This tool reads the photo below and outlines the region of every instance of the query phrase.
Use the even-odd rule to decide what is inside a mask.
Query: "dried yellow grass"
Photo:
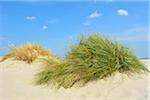
[[[26,61],[26,62],[30,63],[32,62],[40,56],[45,56],[49,58],[55,62],[56,62],[60,61],[53,55],[52,55],[50,51],[44,48],[38,44],[31,43],[27,43],[16,47],[12,47],[10,50],[10,52],[3,56],[1,61],[3,61],[9,58],[14,58],[16,60]]]

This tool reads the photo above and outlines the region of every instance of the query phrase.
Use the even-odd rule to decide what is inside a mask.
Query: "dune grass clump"
[[[99,35],[93,34],[87,37],[83,36],[82,37],[78,43],[72,46],[71,50],[67,55],[65,60],[59,63],[55,64],[50,63],[48,59],[46,62],[46,66],[37,74],[37,84],[44,84],[48,85],[51,84],[57,87],[60,87],[69,88],[75,85],[76,84],[83,85],[88,82],[91,81],[99,79],[108,78],[106,77],[110,76],[116,72],[128,74],[131,73],[144,73],[149,71],[145,68],[145,67],[133,53],[130,49],[122,45],[117,42],[114,42],[106,38]]]
[[[11,48],[9,53],[5,55],[4,56],[1,61],[3,61],[9,58],[14,58],[16,60],[26,61],[26,62],[30,63],[32,62],[40,56],[44,56],[51,57],[55,58],[51,53],[49,50],[45,49],[41,46],[38,44],[31,43],[27,43],[16,47],[13,47]]]

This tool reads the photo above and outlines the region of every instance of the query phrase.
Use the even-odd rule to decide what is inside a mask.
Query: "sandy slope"
[[[89,83],[85,86],[81,88],[75,88],[67,89],[67,90],[62,88],[58,90],[51,89],[50,87],[34,86],[33,83],[34,76],[37,71],[42,65],[41,63],[37,62],[36,62],[32,64],[28,64],[24,62],[8,60],[1,63],[0,64],[0,100],[150,100],[150,75],[135,76],[129,78],[125,75],[120,74],[118,73],[113,77],[106,80],[102,80],[95,82],[91,82]],[[143,61],[150,69],[150,60],[143,60]]]

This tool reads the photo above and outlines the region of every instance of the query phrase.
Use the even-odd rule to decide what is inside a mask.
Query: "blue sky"
[[[51,49],[53,53],[61,57],[65,54],[68,50],[69,45],[75,42],[81,33],[88,34],[93,32],[97,32],[112,39],[119,41],[133,50],[138,57],[143,58],[148,58],[148,42],[150,41],[148,38],[148,28],[149,30],[148,21],[148,1],[135,1],[131,2],[129,1],[123,2],[112,0],[98,1],[94,0],[90,0],[85,2],[85,0],[71,1],[70,2],[66,1],[58,1],[56,2],[52,1],[48,1],[42,2],[39,0],[36,3],[36,0],[30,0],[19,2],[10,0],[6,2],[0,0],[0,55],[4,54],[8,50],[8,46],[12,44],[18,45],[19,44],[25,43],[29,41],[39,43],[47,48]]]

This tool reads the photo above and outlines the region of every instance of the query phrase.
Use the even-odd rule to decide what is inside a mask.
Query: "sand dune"
[[[39,62],[35,62],[32,64],[28,64],[24,62],[20,61],[16,61],[8,60],[7,61],[1,62],[0,65],[0,100],[150,100],[150,84],[150,75],[136,75],[132,77],[127,77],[126,75],[118,73],[113,77],[109,78],[105,80],[101,80],[88,83],[86,86],[79,88],[75,88],[67,89],[61,88],[58,90],[53,89],[49,87],[39,86],[35,86],[33,83],[34,76],[38,70],[42,65],[43,64]],[[142,60],[145,64],[146,66],[150,68],[150,60]]]

